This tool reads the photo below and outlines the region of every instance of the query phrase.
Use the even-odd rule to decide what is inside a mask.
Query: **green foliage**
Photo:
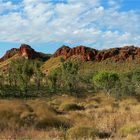
[[[61,57],[60,59],[61,63],[65,62],[65,61],[64,57]]]
[[[109,72],[102,72],[100,73],[96,74],[98,75],[93,76],[93,80],[94,86],[98,87],[97,88],[102,90],[110,95],[111,91],[115,86],[116,84],[119,80],[119,75],[117,73]]]
[[[59,70],[55,69],[56,70],[52,70],[47,77],[48,81],[48,85],[50,90],[52,91],[50,92],[56,92],[56,91],[58,88],[58,83],[60,76],[58,79],[59,74]]]
[[[34,76],[37,87],[38,91],[40,89],[41,83],[44,76],[44,75],[41,70],[42,63],[39,61],[35,61],[33,64]]]
[[[30,61],[29,61],[25,59],[18,59],[20,60],[12,61],[11,63],[10,70],[10,74],[11,72],[15,74],[13,75],[15,80],[16,80],[16,85],[19,86],[19,87],[22,92],[23,90],[26,95],[28,91],[28,86],[31,78],[33,75],[33,68]]]
[[[35,84],[37,88],[37,90],[39,90],[41,85],[43,81],[43,77],[44,75],[41,70],[42,63],[40,61],[34,60],[29,60],[22,58],[18,59],[12,60],[7,69],[7,71],[5,71],[1,74],[0,79],[3,79],[0,84],[1,88],[1,95],[8,96],[22,96],[26,95],[27,96],[29,92],[29,89],[30,91]]]
[[[121,86],[120,87],[121,93],[120,97],[125,96],[130,96],[135,94],[135,87],[132,81],[133,73],[134,72],[130,72],[126,73],[120,75]]]
[[[21,59],[13,58],[11,62],[5,71],[1,71],[0,76],[0,95],[6,97],[10,96],[19,97],[27,95],[38,96],[43,95],[51,95],[47,93],[60,93],[66,92],[76,96],[81,96],[81,93],[87,92],[102,91],[108,94],[108,95],[112,95],[118,98],[128,96],[133,96],[140,97],[140,69],[135,68],[128,72],[124,71],[119,73],[115,72],[110,72],[112,65],[112,70],[119,65],[124,65],[117,62],[111,65],[108,61],[109,69],[105,72],[101,72],[100,64],[103,68],[104,62],[97,63],[99,67],[96,67],[97,64],[94,62],[84,62],[81,64],[79,59],[70,58],[66,60],[62,57],[58,57],[60,58],[51,59],[47,61],[46,66],[51,68],[47,71],[41,71],[46,68],[42,68],[43,62],[35,60],[28,60],[23,58]],[[103,70],[107,70],[104,67]]]
[[[139,97],[140,95],[140,69],[138,69],[134,71],[132,77],[132,84],[134,85],[135,89],[135,95],[136,93]]]
[[[78,78],[78,73],[79,67],[78,63],[73,61],[74,60],[69,60],[65,61],[62,61],[61,71],[62,73],[62,77],[63,85],[65,89],[71,92],[76,90],[77,86]]]

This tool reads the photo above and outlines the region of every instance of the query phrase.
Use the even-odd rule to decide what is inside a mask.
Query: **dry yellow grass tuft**
[[[117,139],[121,140],[122,139],[135,140],[140,138],[139,126],[140,118],[140,103],[136,99],[132,98],[127,99],[117,100],[112,97],[108,97],[101,93],[102,94],[96,95],[90,95],[84,98],[78,98],[66,95],[60,96],[61,95],[55,96],[51,98],[43,98],[23,100],[18,100],[14,99],[8,100],[0,100],[0,128],[1,132],[0,134],[0,138],[8,136],[14,139],[26,139],[24,138],[33,139],[67,139],[71,139],[83,137],[87,138],[88,137],[92,139],[98,136],[98,139],[105,138],[112,140],[113,139]],[[84,107],[84,109],[79,109],[79,107]]]

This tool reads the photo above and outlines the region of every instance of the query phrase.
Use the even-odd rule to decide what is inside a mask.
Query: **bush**
[[[121,128],[120,129],[118,132],[119,135],[123,137],[125,137],[129,135],[130,134],[139,134],[140,132],[140,124],[131,124],[133,123],[125,125]]]
[[[67,134],[67,138],[74,139],[87,139],[92,138],[92,139],[99,136],[99,131],[95,128],[83,126],[76,126],[78,127],[73,127],[68,130],[66,136]]]
[[[109,95],[111,95],[109,94],[113,91],[113,87],[114,89],[117,83],[118,81],[119,83],[119,77],[117,73],[109,72],[102,72],[100,73],[96,74],[98,75],[93,76],[93,83],[94,85],[97,89],[101,90]]]
[[[120,76],[121,84],[121,88],[120,86],[121,90],[121,96],[125,97],[126,96],[131,96],[135,94],[135,87],[133,81],[132,83],[133,72],[128,72],[130,73],[125,73]]]
[[[62,61],[61,69],[62,75],[61,74],[62,81],[63,89],[70,92],[70,93],[75,92],[76,92],[78,87],[77,88],[78,84],[77,86],[79,78],[78,76],[79,66],[79,64],[78,63],[70,59],[66,61]]]
[[[84,110],[84,107],[82,106],[80,106],[75,103],[65,103],[60,106],[60,110],[67,111],[81,110]]]

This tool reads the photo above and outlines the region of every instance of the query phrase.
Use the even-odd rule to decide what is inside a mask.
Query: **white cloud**
[[[70,0],[66,3],[60,0],[58,3],[53,3],[49,0],[48,1],[44,0],[24,0],[19,4],[13,4],[10,0],[7,2],[0,1],[0,13],[5,13],[0,15],[0,40],[3,41],[31,42],[64,42],[82,44],[87,45],[91,45],[101,48],[116,47],[121,46],[127,44],[131,44],[140,45],[140,16],[134,11],[120,11],[119,8],[121,7],[120,0],[117,2],[113,0],[108,0],[109,7],[104,7],[100,2],[100,0]],[[9,12],[4,12],[6,8]]]
[[[12,11],[17,9],[18,8],[17,5],[12,4],[12,2],[10,1],[4,2],[0,1],[0,14],[1,14],[6,11]]]

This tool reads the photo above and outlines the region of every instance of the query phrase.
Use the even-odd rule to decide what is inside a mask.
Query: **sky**
[[[0,0],[0,57],[8,50],[14,47],[19,48],[20,44],[25,43],[31,45],[35,50],[46,53],[52,53],[62,45],[69,45],[70,47],[74,47],[78,45],[83,45],[91,47],[98,49],[105,49],[115,47],[121,47],[127,45],[131,45],[140,46],[140,0]]]

